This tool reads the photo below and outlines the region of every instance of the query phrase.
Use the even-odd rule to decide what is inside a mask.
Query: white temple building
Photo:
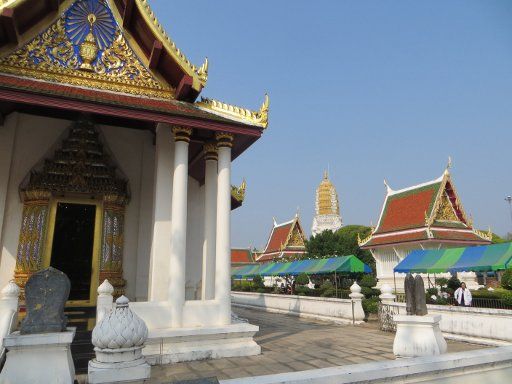
[[[336,189],[329,179],[328,172],[325,170],[323,179],[318,187],[316,191],[315,208],[315,213],[311,230],[313,237],[327,230],[335,232],[343,226],[342,218],[340,214],[340,211],[338,195]]]
[[[71,280],[70,306],[96,306],[98,285],[106,278],[114,285],[116,297],[123,293],[131,299],[131,307],[149,325],[147,355],[159,355],[159,363],[174,361],[259,353],[259,348],[251,337],[259,328],[248,324],[232,324],[230,299],[231,277],[230,214],[243,200],[245,183],[239,188],[231,186],[231,162],[258,140],[267,126],[268,96],[259,110],[254,111],[199,96],[208,82],[208,60],[198,66],[193,65],[165,32],[146,1],[88,0],[47,1],[33,0],[6,0],[0,2],[3,24],[16,33],[0,33],[0,287],[13,279],[22,288],[31,274],[50,266],[65,272]],[[199,337],[202,341],[187,342]]]

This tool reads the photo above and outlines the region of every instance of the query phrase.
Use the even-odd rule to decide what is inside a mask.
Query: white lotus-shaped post
[[[129,308],[129,299],[122,295],[116,301],[115,307],[98,322],[92,333],[92,343],[97,357],[89,362],[89,383],[141,382],[150,378],[150,367],[141,353],[148,335],[148,329],[144,321]]]

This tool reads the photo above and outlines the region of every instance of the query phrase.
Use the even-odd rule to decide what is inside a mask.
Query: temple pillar
[[[173,186],[173,190],[171,210],[171,244],[169,270],[168,300],[171,308],[171,327],[177,328],[182,326],[182,314],[185,301],[186,263],[187,218],[188,164],[188,153],[190,137],[193,129],[181,127],[173,127],[173,131],[175,140],[174,159]]]
[[[216,241],[217,199],[217,173],[218,163],[217,148],[215,143],[208,143],[204,146],[205,160],[205,206],[204,229],[203,259],[202,274],[202,299],[207,300],[214,299],[215,295],[215,263]]]
[[[221,325],[231,324],[231,299],[230,295],[231,287],[231,250],[230,239],[231,191],[231,151],[233,135],[225,133],[217,133],[216,135],[218,150],[217,211],[216,254],[215,289],[215,299],[220,303],[220,319]]]
[[[173,176],[171,171],[173,168],[172,145],[173,137],[171,126],[167,124],[159,123],[156,129],[155,154],[155,180],[153,214],[153,233],[151,251],[150,271],[148,289],[148,301],[163,301],[167,300],[168,287],[169,283],[169,257],[171,253],[171,196],[173,185]]]

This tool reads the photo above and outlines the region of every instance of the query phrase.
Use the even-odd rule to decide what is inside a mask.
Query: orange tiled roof
[[[234,263],[253,263],[254,261],[252,253],[250,249],[242,248],[244,249],[232,249],[231,252],[231,262]]]
[[[380,221],[375,233],[376,234],[421,227],[425,226],[425,215],[431,213],[441,182],[437,182],[417,189],[412,189],[404,192],[391,195],[387,197]]]

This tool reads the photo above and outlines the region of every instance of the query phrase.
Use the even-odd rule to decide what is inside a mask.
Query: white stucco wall
[[[69,125],[69,121],[23,114],[19,114],[15,130],[11,163],[8,181],[7,194],[4,217],[4,226],[1,246],[0,269],[0,286],[5,286],[9,280],[13,278],[22,214],[22,205],[19,194],[19,187],[25,177],[36,164],[44,158],[50,156],[54,149],[54,146]]]
[[[127,281],[126,294],[132,300],[146,300],[148,295],[148,285],[150,270],[150,259],[153,231],[153,212],[155,169],[155,148],[153,135],[148,131],[110,126],[98,126],[101,141],[122,174],[128,179],[131,195],[131,199],[126,209],[124,240],[124,258],[123,263],[124,277]],[[19,194],[19,186],[32,168],[44,160],[53,156],[54,151],[60,147],[63,139],[67,137],[67,129],[72,123],[71,121],[21,114],[10,114],[0,129],[0,286],[4,286],[13,277],[23,208]],[[202,270],[202,251],[204,227],[204,186],[200,186],[196,180],[189,178],[188,220],[186,277],[186,298],[190,300],[200,298],[200,293]],[[172,177],[172,168],[167,171]],[[169,202],[172,196],[169,189]],[[170,243],[170,232],[167,239]]]

